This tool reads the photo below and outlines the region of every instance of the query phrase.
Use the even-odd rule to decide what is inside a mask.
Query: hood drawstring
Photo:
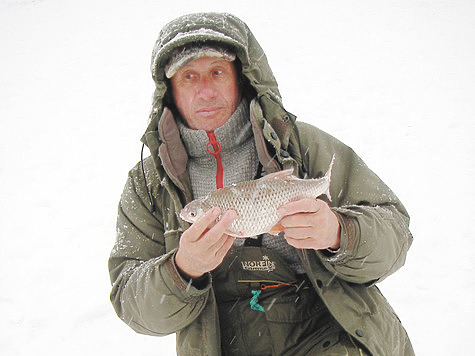
[[[142,144],[141,155],[141,168],[143,176],[145,186],[149,200],[150,204],[150,212],[153,213],[155,212],[155,207],[152,199],[151,194],[149,190],[146,178],[144,167],[144,162],[143,155],[145,144]]]
[[[214,132],[207,132],[208,137],[209,141],[206,147],[208,153],[212,155],[216,158],[217,165],[216,180],[216,188],[219,189],[223,188],[223,169],[222,160],[220,154],[221,150],[221,146],[220,144],[216,139]],[[213,151],[210,150],[210,146],[212,146],[213,150]]]
[[[300,137],[299,131],[297,126],[295,122],[293,122],[293,127],[295,131],[299,145],[299,149],[302,162],[302,166],[301,168],[303,173],[303,177],[301,178],[307,178],[308,173],[308,169],[306,166],[305,161],[305,157],[304,157],[307,153],[308,149],[307,147],[307,151],[303,152]]]

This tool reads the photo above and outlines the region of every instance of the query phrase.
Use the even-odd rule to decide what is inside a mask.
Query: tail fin
[[[329,168],[324,177],[324,179],[328,181],[328,186],[326,191],[324,194],[328,197],[329,201],[333,201],[332,200],[330,192],[331,175],[334,162],[335,158],[335,154],[333,154],[331,162]]]

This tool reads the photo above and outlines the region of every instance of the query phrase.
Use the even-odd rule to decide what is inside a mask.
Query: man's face
[[[223,125],[234,112],[240,100],[236,71],[233,63],[219,58],[207,57],[203,57],[192,61],[181,67],[171,80],[175,104],[183,118],[185,119],[189,127],[193,129],[203,129],[209,132]]]

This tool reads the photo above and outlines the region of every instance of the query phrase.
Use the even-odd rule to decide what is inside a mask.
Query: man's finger
[[[283,236],[290,238],[298,240],[307,239],[312,237],[312,234],[314,234],[314,230],[308,227],[298,227],[296,228],[286,228],[285,231],[285,235]]]
[[[278,211],[281,216],[285,216],[300,213],[316,213],[321,207],[321,203],[326,204],[322,201],[317,199],[308,198],[304,198],[296,201],[290,202],[278,208]]]
[[[236,238],[225,234],[223,234],[219,241],[215,244],[214,249],[215,247],[214,255],[215,253],[216,258],[224,258],[224,257],[232,246],[233,245]]]
[[[206,212],[206,213],[188,228],[183,235],[190,241],[198,241],[201,236],[207,229],[212,227],[217,219],[221,212],[219,208],[215,207]]]
[[[216,240],[220,238],[231,225],[237,217],[237,213],[233,210],[229,210],[224,213],[219,221],[212,227],[210,229],[203,238],[203,240],[207,240],[211,244],[213,240]]]
[[[289,245],[294,247],[298,249],[316,249],[316,242],[313,240],[309,238],[303,239],[296,239],[284,237]]]
[[[317,220],[318,223],[318,218],[317,213],[296,213],[296,214],[285,216],[280,220],[280,224],[286,229],[294,227],[311,227],[315,225]]]

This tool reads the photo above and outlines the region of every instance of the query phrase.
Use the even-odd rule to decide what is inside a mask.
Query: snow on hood
[[[151,65],[152,76],[156,85],[148,131],[156,129],[159,118],[163,110],[163,99],[167,90],[166,79],[164,69],[174,49],[192,42],[215,42],[232,48],[241,62],[243,75],[247,78],[256,91],[258,96],[266,96],[271,100],[281,105],[281,97],[273,74],[269,66],[264,52],[247,25],[234,15],[223,13],[196,13],[182,16],[166,24],[161,31],[153,49]]]

